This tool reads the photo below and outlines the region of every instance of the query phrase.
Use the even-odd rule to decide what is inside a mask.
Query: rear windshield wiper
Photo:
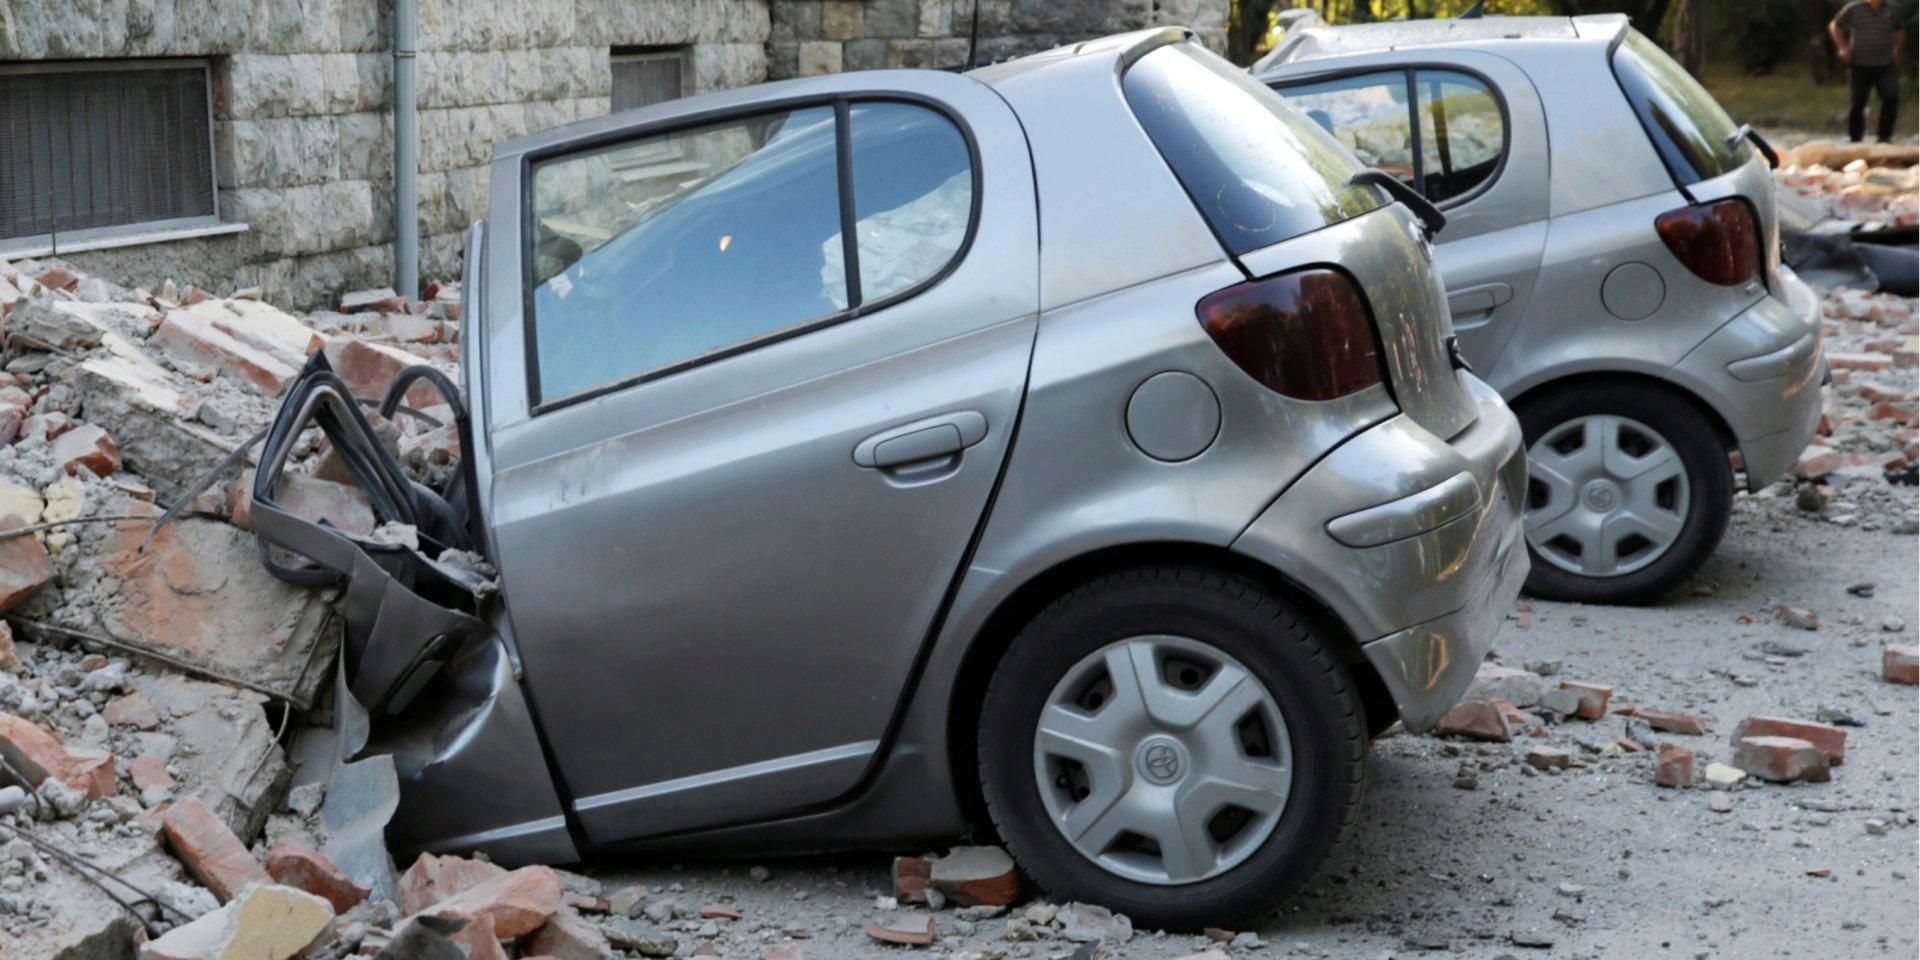
[[[1771,168],[1777,169],[1780,164],[1779,155],[1771,145],[1756,131],[1748,124],[1742,124],[1724,139],[1724,146],[1730,150],[1742,140],[1750,140],[1768,161]]]
[[[1430,242],[1446,226],[1447,218],[1430,200],[1402,181],[1385,171],[1374,168],[1366,168],[1352,175],[1347,183],[1355,186],[1370,185],[1382,188],[1394,199],[1407,205],[1422,222],[1425,235]]]

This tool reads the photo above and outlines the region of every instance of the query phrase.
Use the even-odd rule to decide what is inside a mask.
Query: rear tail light
[[[1327,268],[1314,268],[1231,286],[1209,295],[1197,304],[1198,319],[1211,338],[1236,365],[1267,387],[1283,395],[1303,400],[1327,400],[1350,394],[1385,380],[1385,371],[1379,343],[1360,292],[1344,274]]]
[[[1656,221],[1656,229],[1664,243],[1691,272],[1708,282],[1728,286],[1744,284],[1756,276],[1760,268],[1761,251],[1757,219],[1750,205],[1742,199],[1730,198],[1714,202],[1683,207],[1661,214]]]

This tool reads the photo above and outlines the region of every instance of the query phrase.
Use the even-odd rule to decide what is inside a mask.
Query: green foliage
[[[1824,19],[1816,22],[1816,10],[1824,9],[1823,17],[1829,17],[1838,10],[1836,3],[1825,0],[1744,0],[1739,4],[1713,3],[1703,4],[1709,61],[1735,64],[1749,74],[1765,74],[1807,50],[1810,38],[1823,28]]]

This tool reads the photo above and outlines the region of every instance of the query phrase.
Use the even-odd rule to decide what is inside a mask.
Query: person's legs
[[[1888,142],[1892,139],[1898,112],[1900,96],[1898,79],[1899,73],[1897,66],[1890,65],[1882,68],[1875,82],[1880,101],[1877,129],[1877,137],[1880,142]]]
[[[1872,82],[1871,69],[1852,65],[1849,70],[1850,80],[1850,100],[1848,116],[1848,135],[1850,141],[1857,142],[1863,140],[1865,125],[1865,113]]]

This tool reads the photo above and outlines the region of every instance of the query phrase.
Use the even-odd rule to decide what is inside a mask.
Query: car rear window
[[[1751,159],[1751,145],[1735,136],[1738,128],[1720,105],[1687,71],[1638,31],[1629,29],[1623,41],[1616,47],[1612,60],[1616,77],[1667,168],[1681,186],[1691,185],[1732,171]]]
[[[1379,208],[1385,201],[1378,189],[1347,183],[1363,165],[1327,133],[1250,76],[1189,42],[1154,49],[1129,67],[1122,83],[1130,108],[1225,247],[1236,255],[1283,241]]]

